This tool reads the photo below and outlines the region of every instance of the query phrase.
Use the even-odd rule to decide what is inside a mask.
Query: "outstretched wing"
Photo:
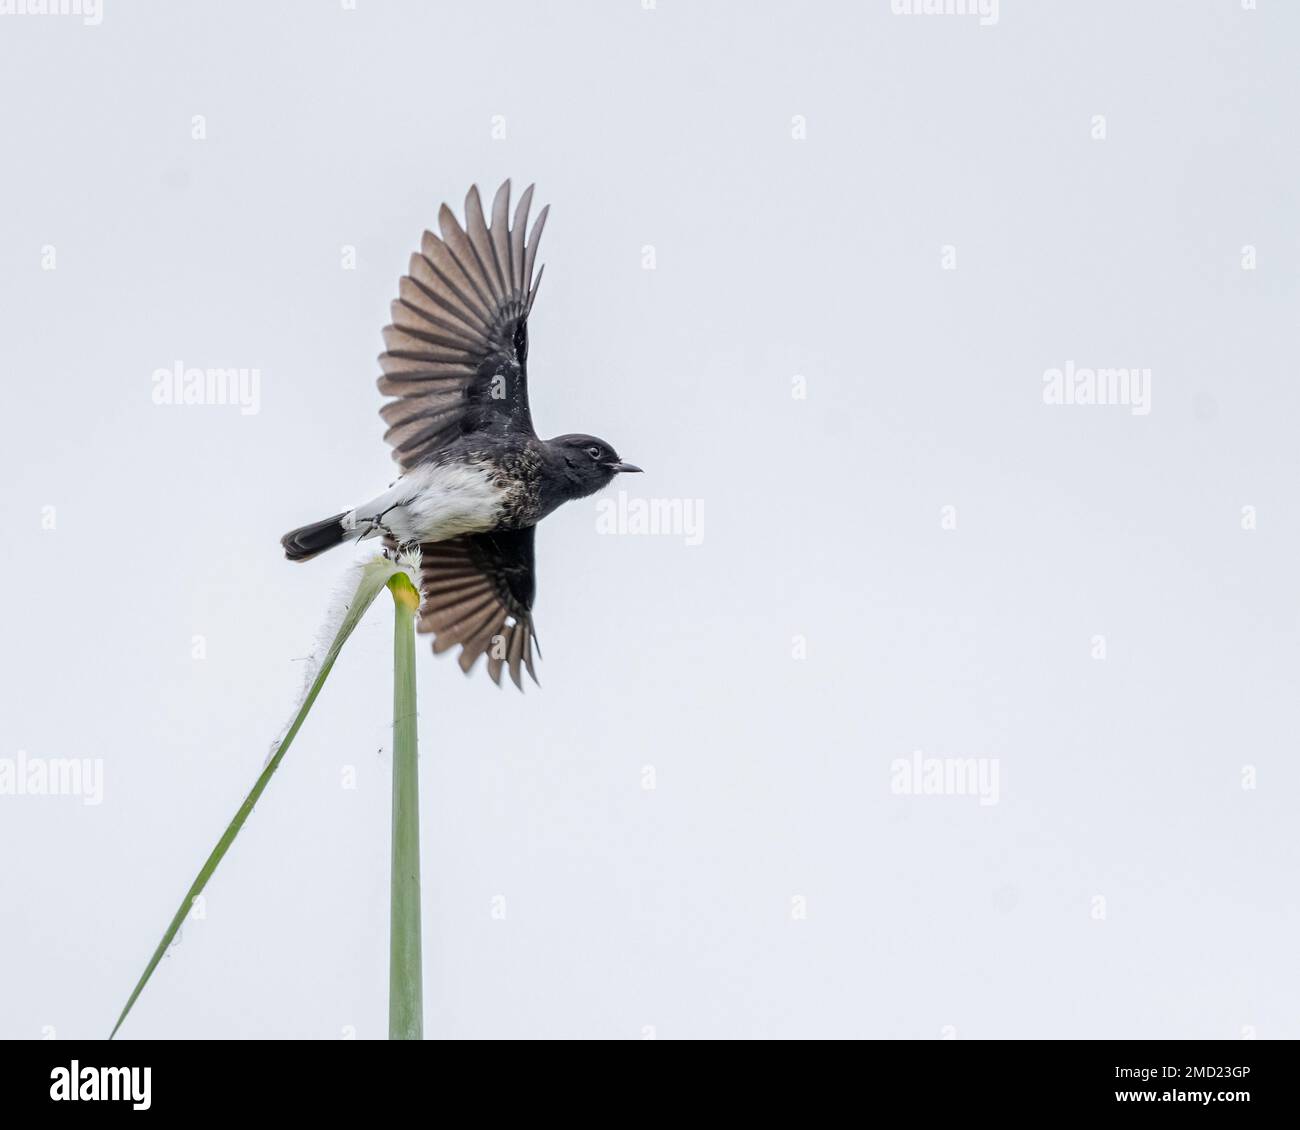
[[[531,612],[535,592],[533,527],[520,530],[463,535],[450,540],[422,545],[422,603],[417,624],[419,631],[434,633],[433,650],[437,654],[461,644],[460,666],[467,673],[481,655],[488,655],[487,668],[491,677],[499,686],[502,667],[507,668],[514,683],[522,690],[521,663],[536,683],[533,661],[534,633]]]
[[[394,458],[405,471],[429,458],[458,436],[469,431],[534,434],[528,405],[526,380],[527,320],[543,271],[532,277],[537,248],[549,207],[540,210],[526,245],[524,235],[534,186],[525,190],[509,225],[510,181],[504,182],[493,200],[490,227],[485,218],[477,187],[471,187],[465,202],[466,225],[463,230],[445,203],[439,211],[440,238],[426,231],[419,251],[411,256],[409,274],[399,281],[399,297],[392,303],[392,324],[384,329],[386,352],[379,357],[384,375],[377,381],[381,392],[397,398],[381,408]]]

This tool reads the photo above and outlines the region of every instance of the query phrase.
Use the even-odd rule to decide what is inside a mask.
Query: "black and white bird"
[[[461,645],[460,665],[467,673],[485,653],[490,676],[499,684],[503,667],[522,690],[521,666],[533,677],[534,526],[564,502],[593,494],[620,473],[641,470],[621,459],[610,444],[587,434],[570,434],[543,441],[535,434],[527,398],[527,322],[543,271],[533,274],[538,242],[550,207],[541,209],[525,244],[525,229],[534,187],[524,191],[510,224],[510,181],[496,192],[488,224],[476,186],[466,196],[464,230],[445,203],[439,213],[440,238],[426,231],[391,307],[393,323],[385,328],[379,391],[392,398],[380,409],[402,476],[380,495],[351,510],[289,532],[281,540],[288,559],[302,562],[346,540],[382,536],[390,547],[422,547],[422,600],[417,627],[432,634],[435,653]]]

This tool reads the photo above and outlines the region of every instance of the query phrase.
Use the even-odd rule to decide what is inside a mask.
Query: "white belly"
[[[494,528],[500,517],[504,492],[486,466],[479,464],[453,463],[420,467],[407,474],[383,494],[349,513],[342,521],[343,528],[364,538],[389,533],[400,543],[442,541],[467,533],[483,532]]]

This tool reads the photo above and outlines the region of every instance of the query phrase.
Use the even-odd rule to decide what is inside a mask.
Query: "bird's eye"
[[[601,458],[601,448],[594,446],[587,448],[587,452],[595,461]]]

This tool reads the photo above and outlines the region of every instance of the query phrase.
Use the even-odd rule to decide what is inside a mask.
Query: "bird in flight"
[[[527,394],[528,319],[543,272],[533,273],[538,243],[550,206],[541,210],[525,243],[533,186],[524,191],[510,222],[510,181],[496,192],[488,223],[476,186],[466,196],[464,229],[444,203],[439,214],[440,238],[426,231],[391,308],[393,323],[385,328],[379,390],[391,399],[380,410],[402,476],[385,491],[357,508],[288,532],[281,540],[288,560],[305,561],[346,540],[382,536],[391,548],[421,547],[422,599],[417,628],[432,635],[435,654],[460,645],[459,665],[466,672],[486,653],[488,673],[498,685],[503,667],[522,690],[521,667],[533,678],[534,527],[562,503],[591,495],[621,472],[637,472],[607,442],[587,434],[568,434],[541,441],[533,428]]]

